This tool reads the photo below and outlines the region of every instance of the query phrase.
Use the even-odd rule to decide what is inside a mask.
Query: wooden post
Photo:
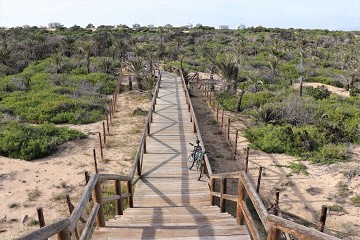
[[[205,173],[206,161],[205,163],[205,158],[203,155],[202,162],[202,167],[201,172],[202,170],[202,175],[203,177]]]
[[[103,124],[103,135],[104,147],[106,143],[106,133],[105,126],[105,122],[103,122],[102,126]]]
[[[116,200],[116,206],[117,214],[119,215],[123,215],[123,208],[121,196],[121,183],[120,179],[116,180],[115,181],[115,189],[116,195],[120,196],[120,199]]]
[[[112,110],[112,98],[109,104],[109,109],[110,119],[112,122],[112,115],[113,117]]]
[[[57,234],[57,240],[71,240],[71,234],[69,229],[67,228]]]
[[[279,214],[279,196],[280,192],[278,191],[276,191],[275,194],[275,210],[274,215],[278,216]]]
[[[70,196],[68,195],[66,195],[66,200],[68,207],[70,215],[71,215],[74,209],[74,207],[72,203],[71,204]],[[80,238],[79,235],[77,227],[75,227],[74,230],[75,236],[77,240]]]
[[[224,109],[222,109],[221,123],[221,131],[222,133],[224,119]]]
[[[242,203],[245,199],[245,188],[241,180],[241,178],[239,175],[238,186],[238,196],[237,207],[236,216],[237,224],[240,225],[244,225],[244,222],[245,218],[244,213],[242,207]]]
[[[41,228],[45,226],[45,221],[43,212],[43,208],[40,206],[36,208],[38,217],[38,219],[40,227]]]
[[[216,113],[216,120],[218,123],[219,111],[219,106],[217,106]]]
[[[85,174],[85,178],[86,184],[87,186],[87,182],[88,183],[90,179],[90,175],[89,175],[88,171],[85,171],[84,176]],[[95,154],[94,157],[96,157]]]
[[[261,180],[262,171],[263,167],[260,167],[259,169],[259,173],[257,183],[256,192],[259,193],[260,186]]]
[[[132,195],[128,197],[128,206],[131,208],[133,208],[133,196],[132,189],[132,185],[131,181],[127,181],[127,192]]]
[[[234,151],[234,160],[236,160],[237,152],[238,137],[238,130],[236,130],[235,142]]]
[[[111,98],[109,107],[110,113],[112,116],[113,117],[114,116],[113,111],[113,99]]]
[[[248,172],[248,168],[249,156],[249,148],[248,146],[246,152],[245,167],[245,172],[247,173]]]
[[[103,207],[103,202],[102,198],[101,185],[100,181],[98,181],[95,186],[93,193],[93,197],[96,203],[100,204],[100,207],[97,215],[96,220],[97,227],[104,227],[105,225],[105,219]]]
[[[141,163],[140,159],[141,161],[139,154],[138,157],[139,158],[136,162],[137,164],[136,168],[137,166],[137,172],[138,176],[142,177],[141,176]]]
[[[223,177],[221,179],[220,199],[220,212],[223,213],[225,212],[226,208],[226,201],[223,197],[224,194],[226,194],[227,183],[227,179]]]
[[[101,134],[99,131],[98,135],[99,133],[99,138],[100,152],[102,161],[104,161],[103,152],[103,146],[102,141]]]
[[[228,118],[227,132],[227,140],[230,141],[230,118]]]
[[[215,179],[214,177],[210,177],[210,205],[213,206],[215,205],[215,199],[213,195],[211,194],[214,192],[215,186]]]
[[[108,113],[106,117],[107,128],[107,132],[109,135],[109,117]]]
[[[96,152],[94,148],[93,151],[93,155],[95,167],[95,173],[98,173],[98,170],[96,156]]]
[[[115,94],[113,94],[113,98],[111,99],[113,99],[113,103],[112,108],[113,106],[113,114],[115,114],[116,110],[116,103]]]
[[[327,212],[327,208],[324,204],[322,207],[322,208],[320,220],[320,224],[319,231],[322,232],[324,231],[326,220]]]

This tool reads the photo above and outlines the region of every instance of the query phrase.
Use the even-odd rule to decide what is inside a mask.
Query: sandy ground
[[[303,86],[311,86],[316,88],[317,87],[324,86],[331,92],[344,97],[350,97],[350,95],[349,91],[344,90],[346,89],[336,87],[329,85],[324,84],[315,82],[305,82],[304,81]],[[295,88],[299,88],[300,84],[298,83],[294,83],[292,86]]]
[[[352,146],[352,161],[348,162],[328,165],[319,165],[304,161],[299,162],[307,167],[307,173],[294,173],[290,168],[286,167],[292,162],[298,163],[298,160],[293,157],[282,154],[269,154],[255,150],[250,150],[249,161],[249,172],[253,183],[257,182],[259,167],[263,166],[262,180],[261,182],[260,193],[266,205],[270,206],[273,203],[275,191],[280,191],[280,207],[283,212],[285,217],[311,225],[317,225],[320,217],[322,205],[331,206],[340,206],[345,210],[341,211],[328,210],[325,232],[343,239],[359,239],[360,233],[360,209],[351,205],[351,198],[360,193],[360,146]],[[200,104],[195,104],[200,101],[198,96],[192,99],[195,109],[198,105],[198,110],[205,119],[200,119],[200,124],[202,127],[203,140],[210,146],[214,146],[223,147],[223,151],[228,152],[224,137],[214,136],[214,129],[219,128],[221,117],[218,124],[216,120],[216,111],[207,108]],[[245,150],[248,145],[247,139],[240,133],[238,140],[238,150],[241,160],[237,162],[231,161],[228,156],[227,160],[217,158],[222,155],[218,153],[211,160],[214,172],[220,172],[235,171],[241,167],[245,158]],[[236,129],[241,130],[247,128],[250,124],[249,120],[229,112],[225,112],[224,123],[226,129],[226,120],[231,117],[231,130],[230,139],[235,139],[235,133]],[[346,93],[341,89],[336,89],[335,93],[346,97]],[[309,83],[313,86],[318,86],[314,83]],[[329,85],[329,91],[334,90]]]
[[[116,114],[110,127],[110,132],[107,136],[107,142],[103,152],[105,161],[101,161],[100,154],[98,132],[102,132],[102,122],[85,125],[68,126],[86,133],[87,138],[66,143],[61,146],[55,154],[42,159],[31,161],[24,161],[0,157],[0,207],[1,211],[0,222],[0,239],[11,239],[39,227],[33,220],[37,220],[36,207],[41,206],[43,207],[46,224],[52,223],[70,215],[66,203],[66,194],[69,194],[75,206],[85,184],[84,171],[94,174],[93,149],[96,148],[99,172],[104,173],[129,174],[133,164],[133,160],[143,127],[146,116],[133,116],[133,112],[137,107],[147,112],[149,105],[149,96],[137,93],[127,92],[121,94],[118,99]]]

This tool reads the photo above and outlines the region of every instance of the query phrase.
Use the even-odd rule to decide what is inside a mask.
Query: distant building
[[[48,28],[57,28],[63,26],[61,24],[57,22],[52,22],[54,23],[49,23],[48,26]]]
[[[229,29],[229,26],[227,25],[219,25],[219,29],[221,30],[225,30]]]
[[[153,24],[149,24],[148,27],[149,28],[154,28],[154,25]]]
[[[166,24],[165,26],[164,24],[164,28],[170,28],[174,27],[170,24]]]
[[[193,27],[194,26],[190,23],[187,24],[182,27],[185,27],[189,29],[192,29]]]
[[[237,29],[242,30],[242,29],[246,29],[246,26],[243,24],[239,24],[237,28]]]
[[[132,25],[132,28],[135,30],[139,29],[141,27],[140,24],[139,24],[136,23]]]
[[[197,27],[202,27],[203,25],[199,23],[194,26],[196,27],[199,28]]]

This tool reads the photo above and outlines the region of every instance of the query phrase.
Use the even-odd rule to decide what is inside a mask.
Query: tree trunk
[[[238,66],[235,66],[234,69],[234,83],[233,88],[235,94],[237,90],[238,80]]]
[[[87,53],[86,58],[86,64],[87,72],[89,75],[90,71],[90,57]]]
[[[236,113],[240,112],[241,108],[242,98],[245,92],[246,91],[242,90],[239,92],[239,94],[236,105],[235,110]]]

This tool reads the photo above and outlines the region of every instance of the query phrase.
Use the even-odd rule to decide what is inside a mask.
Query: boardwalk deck
[[[114,219],[107,221],[106,227],[96,229],[93,235],[93,239],[233,239],[246,240],[250,239],[249,234],[245,226],[236,225],[236,220],[230,215],[226,213],[219,213],[219,209],[209,205],[209,189],[206,180],[195,181],[195,172],[186,168],[186,158],[192,149],[188,142],[195,142],[195,136],[192,132],[192,128],[180,79],[173,74],[164,73],[150,129],[150,134],[147,138],[147,151],[144,156],[142,177],[137,184],[134,195],[134,208],[128,208],[122,216],[118,216]]]

